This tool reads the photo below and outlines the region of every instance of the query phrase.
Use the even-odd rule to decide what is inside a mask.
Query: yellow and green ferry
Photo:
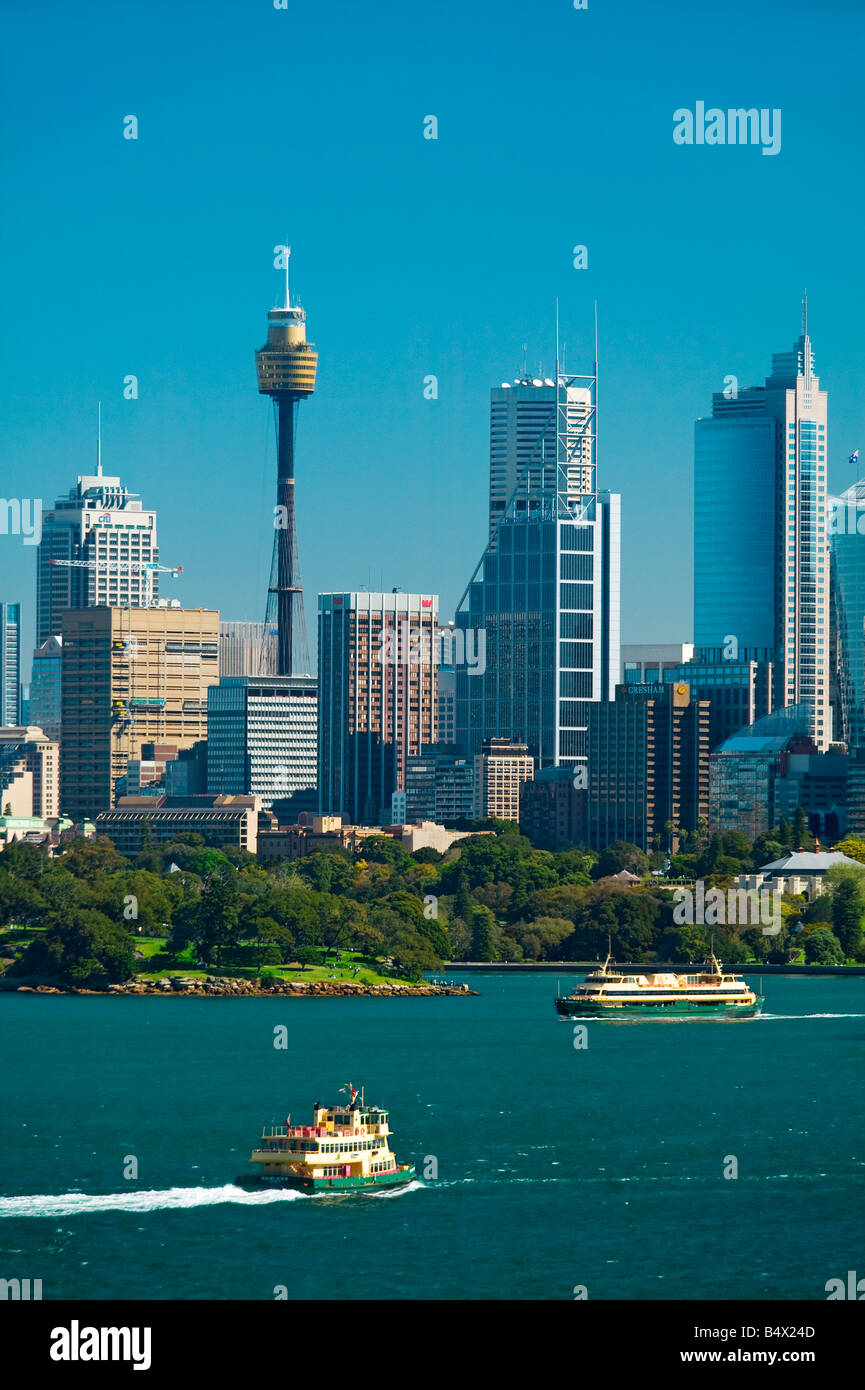
[[[292,1125],[290,1114],[284,1124],[263,1128],[260,1144],[253,1150],[249,1162],[258,1166],[258,1172],[237,1178],[238,1184],[245,1187],[271,1186],[301,1188],[310,1191],[336,1191],[403,1184],[415,1178],[414,1164],[398,1164],[389,1146],[389,1112],[377,1106],[366,1106],[363,1096],[349,1083],[341,1089],[348,1095],[347,1101],[333,1106],[314,1104],[312,1125]]]
[[[571,995],[555,999],[556,1009],[560,1015],[578,1017],[752,1017],[759,1014],[763,1001],[740,976],[724,972],[712,951],[702,972],[693,974],[657,973],[646,975],[626,974],[616,970],[609,954],[601,968],[589,974]]]

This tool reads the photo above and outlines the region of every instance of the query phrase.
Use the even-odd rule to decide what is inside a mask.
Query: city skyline
[[[832,79],[832,55],[861,36],[862,16],[843,12],[813,35],[808,83],[802,81],[796,3],[778,17],[733,4],[724,23],[680,10],[660,41],[656,14],[630,6],[631,47],[619,44],[621,10],[543,7],[516,54],[507,38],[509,6],[492,32],[479,13],[460,14],[461,47],[454,58],[447,7],[432,23],[411,15],[354,70],[362,18],[343,5],[326,41],[309,17],[275,15],[227,5],[228,23],[207,28],[181,13],[169,31],[159,9],[146,33],[112,9],[74,73],[62,58],[75,33],[71,16],[54,15],[56,44],[46,54],[36,16],[14,16],[10,38],[23,59],[10,76],[6,187],[22,212],[17,235],[3,228],[8,333],[16,345],[0,417],[7,440],[6,493],[50,499],[92,468],[97,401],[103,400],[103,465],[160,512],[162,555],[185,568],[176,590],[185,606],[216,605],[228,620],[259,620],[268,576],[274,454],[269,413],[249,383],[263,310],[278,297],[272,247],[293,240],[293,284],[313,313],[321,358],[316,399],[305,408],[297,511],[307,594],[360,587],[437,588],[446,615],[458,600],[466,554],[479,554],[487,527],[487,390],[523,370],[553,370],[555,298],[570,370],[588,369],[594,300],[600,316],[600,456],[606,485],[623,495],[623,641],[690,636],[691,424],[726,376],[759,380],[768,345],[794,338],[799,298],[807,287],[822,377],[833,386],[829,485],[836,493],[854,481],[845,463],[863,435],[861,285],[849,282],[861,220],[862,185],[845,177],[862,119],[854,93]],[[770,160],[747,148],[677,147],[672,112],[705,95],[708,104],[783,109],[783,148]],[[317,91],[333,67],[344,75],[318,119],[316,151],[291,141],[276,162],[260,128],[278,125],[280,72],[298,46],[306,61],[293,78],[295,99],[318,110]],[[33,560],[12,536],[0,546],[0,592],[27,607]],[[77,111],[69,130],[28,99],[23,85],[31,51],[60,103]],[[778,202],[815,167],[821,168],[820,198],[800,203],[789,238],[777,238]],[[594,59],[575,94],[553,80],[559,52],[579,54],[589,25]],[[540,132],[546,123],[572,132],[580,180],[559,179],[561,156]],[[204,73],[225,70],[234,79],[213,130]],[[537,200],[510,196],[515,169],[554,191],[540,217]],[[63,205],[63,315],[57,315],[57,205]],[[49,318],[54,346],[48,409],[41,347]],[[123,140],[122,116],[138,111],[139,140]],[[422,31],[402,76],[393,58]],[[346,212],[360,201],[366,214],[346,236]],[[438,113],[438,140],[424,140],[424,116]],[[112,70],[103,57],[121,43],[128,61]],[[587,270],[573,268],[575,245],[587,245]],[[138,399],[123,399],[128,376],[138,377]],[[424,380],[438,377],[438,399],[424,397]],[[26,151],[36,148],[41,176],[37,184]],[[386,70],[388,97],[373,90]],[[747,14],[748,45],[736,20]]]

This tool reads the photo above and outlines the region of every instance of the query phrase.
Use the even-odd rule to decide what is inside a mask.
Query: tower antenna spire
[[[97,476],[102,477],[101,449],[101,401],[98,402],[97,425]]]
[[[807,337],[807,290],[805,290],[802,301],[802,331],[803,337]]]
[[[290,245],[286,244],[285,247],[285,300],[284,309],[291,309],[289,289],[289,266],[291,250]]]

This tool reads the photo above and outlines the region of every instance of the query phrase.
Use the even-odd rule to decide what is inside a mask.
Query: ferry
[[[759,1014],[763,1001],[740,976],[724,972],[712,951],[700,974],[657,973],[648,975],[629,975],[617,971],[608,954],[602,967],[588,975],[572,994],[555,1000],[556,1009],[561,1016],[592,1017],[694,1017],[698,1016],[751,1017]]]
[[[237,1184],[246,1187],[273,1186],[299,1188],[314,1192],[348,1190],[408,1183],[415,1175],[414,1164],[398,1164],[389,1146],[390,1129],[388,1111],[365,1104],[362,1087],[359,1100],[357,1090],[349,1083],[341,1089],[349,1099],[334,1106],[314,1104],[311,1125],[292,1125],[290,1113],[284,1125],[273,1125],[263,1129],[259,1145],[253,1150],[249,1162],[258,1166],[258,1172],[238,1177]]]

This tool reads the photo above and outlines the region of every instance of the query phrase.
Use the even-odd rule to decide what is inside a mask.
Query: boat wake
[[[230,1203],[253,1206],[303,1199],[308,1195],[293,1189],[266,1190],[249,1192],[231,1183],[217,1188],[185,1187],[110,1194],[69,1193],[58,1195],[32,1195],[0,1198],[0,1218],[23,1217],[60,1217],[117,1211],[137,1213],[175,1209],[186,1209]]]
[[[834,1013],[830,1012],[801,1014],[793,1015],[777,1015],[765,1012],[758,1016],[763,1020],[771,1020],[769,1021],[800,1019],[829,1019],[852,1018],[864,1018],[865,1014],[859,1013]]]
[[[370,1198],[381,1199],[392,1199],[406,1195],[411,1192],[424,1189],[425,1184],[419,1180],[414,1179],[403,1186],[389,1189],[385,1189],[378,1191],[367,1191],[362,1194]]]

